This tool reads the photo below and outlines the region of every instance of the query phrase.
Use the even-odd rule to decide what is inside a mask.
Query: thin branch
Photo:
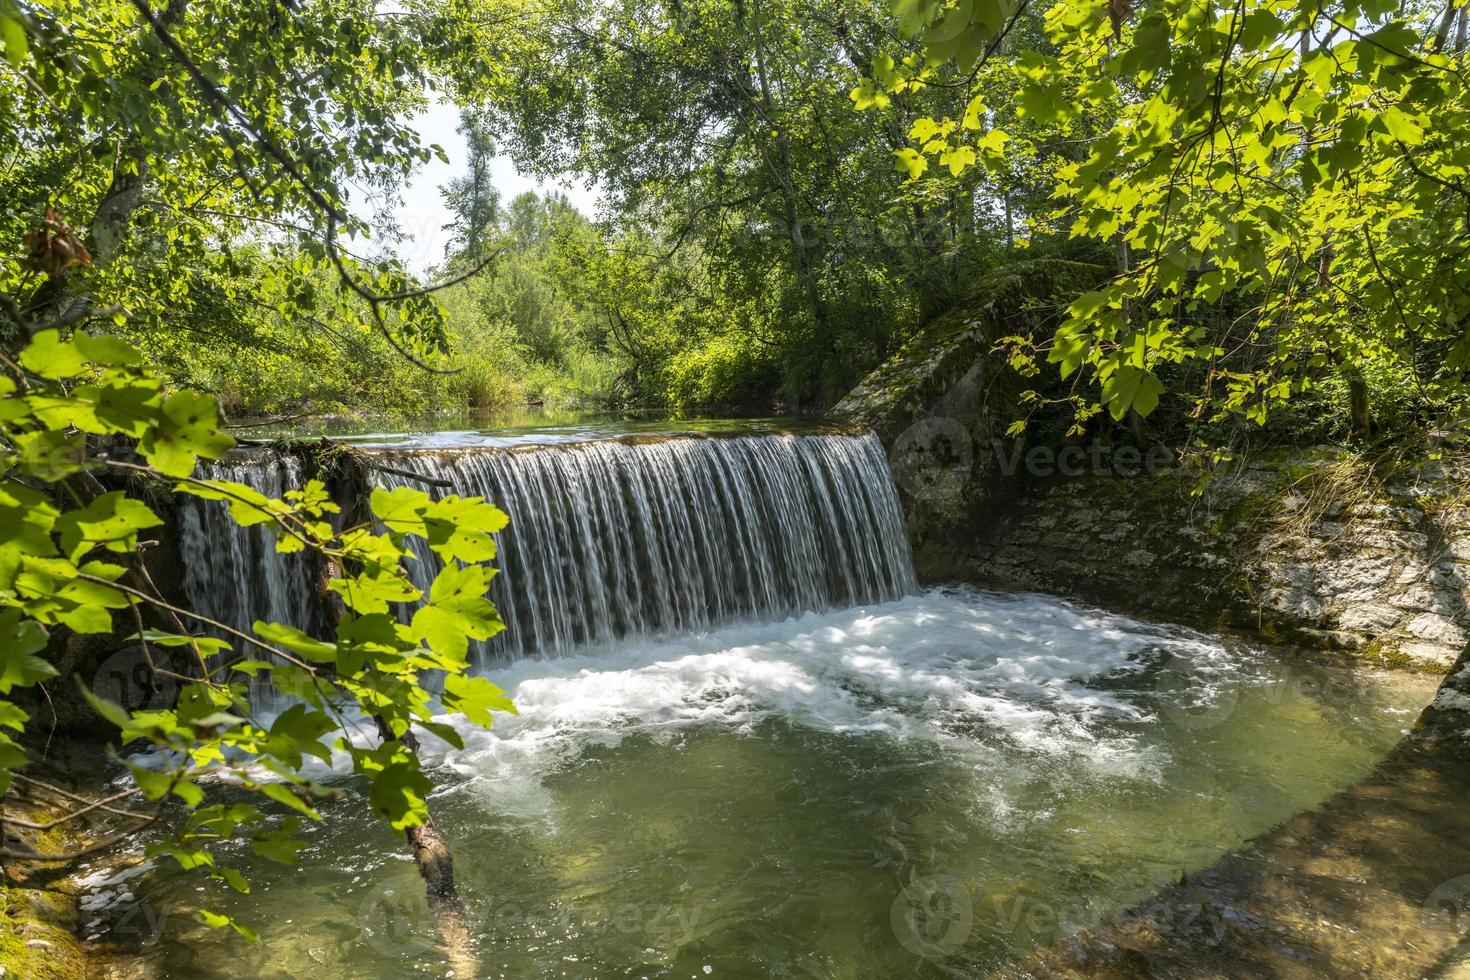
[[[451,489],[455,486],[452,481],[434,478],[422,475],[409,470],[402,469],[369,461],[365,464],[378,471],[423,483],[432,486]]]
[[[48,791],[70,801],[93,806],[86,798],[62,789],[52,784],[21,773],[17,772],[12,774],[14,779],[43,790]],[[112,807],[103,803],[91,808],[126,817],[133,817],[142,816],[132,811]]]
[[[253,645],[315,675],[316,671],[311,665],[250,635],[218,621],[186,609],[175,606],[138,589],[101,577],[79,573],[77,579],[112,588],[137,597],[151,604],[217,629]]]
[[[113,316],[119,313],[127,313],[121,303],[99,308],[91,308],[87,302],[80,302],[64,313],[50,320],[40,323],[35,323],[28,318],[11,297],[0,293],[0,310],[29,336],[50,329],[63,329],[94,318]]]
[[[0,815],[0,824],[15,826],[38,831],[46,831],[100,809],[115,814],[139,820],[151,820],[154,815],[134,812],[109,806],[113,802],[141,793],[140,788],[135,787],[114,794],[89,804],[46,823],[36,823],[13,817]]]
[[[136,827],[104,839],[85,848],[58,854],[42,854],[30,851],[19,851],[8,849],[0,849],[0,858],[44,863],[49,862],[69,862],[109,850],[121,842],[135,835],[160,820],[163,814],[161,809]]]

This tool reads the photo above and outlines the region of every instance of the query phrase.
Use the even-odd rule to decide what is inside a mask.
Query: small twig
[[[93,308],[86,302],[79,302],[71,309],[57,317],[41,323],[32,322],[18,306],[11,297],[0,293],[0,310],[29,336],[50,329],[63,329],[93,318],[110,316],[126,312],[122,304],[115,304],[105,307]]]
[[[13,774],[14,779],[55,794],[73,802],[92,805],[86,798],[62,789],[52,784],[18,772]],[[131,817],[140,816],[132,811],[117,808],[102,804],[97,804],[94,808],[120,816]]]
[[[311,665],[250,635],[218,621],[189,610],[175,606],[132,587],[102,577],[79,573],[76,579],[113,588],[142,599],[151,604],[159,606],[177,615],[189,618],[234,636],[251,644],[315,675],[316,671]]]
[[[452,481],[425,476],[412,471],[386,465],[371,461],[366,461],[366,465],[378,471],[427,484],[432,486],[451,489],[455,486]]]
[[[157,822],[162,816],[162,809],[149,817],[136,827],[104,839],[88,847],[58,854],[42,854],[34,852],[0,849],[0,858],[38,862],[69,862],[108,850]]]
[[[0,823],[40,831],[45,831],[78,818],[90,812],[101,809],[113,814],[140,820],[150,819],[152,815],[112,807],[107,804],[138,794],[141,790],[137,786],[93,802],[67,814],[45,823],[36,823],[8,816],[0,816]]]

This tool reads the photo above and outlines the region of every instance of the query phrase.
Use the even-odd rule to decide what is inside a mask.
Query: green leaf
[[[495,558],[496,550],[493,534],[503,529],[508,524],[508,517],[504,512],[479,497],[462,497],[451,495],[428,505],[423,511],[424,533],[432,550],[447,561],[482,562]]]
[[[0,14],[0,43],[3,43],[4,57],[12,67],[19,68],[28,56],[29,50],[27,35],[24,25],[19,18],[10,14]]]
[[[197,645],[202,653],[207,656],[231,650],[231,644],[225,640],[205,635],[172,634],[161,630],[146,628],[141,637],[153,645],[173,648]],[[140,639],[139,634],[133,633],[126,638],[131,641]]]
[[[916,180],[928,169],[928,159],[912,148],[903,148],[894,151],[896,171],[907,175],[910,181]]]
[[[7,609],[0,613],[0,694],[10,694],[15,687],[27,687],[59,675],[56,669],[46,661],[34,656],[46,646],[48,635],[44,627],[35,621],[22,618],[22,613],[16,609]]]
[[[137,350],[119,338],[106,335],[92,336],[79,332],[73,336],[72,341],[83,356],[90,361],[99,364],[115,366],[130,366],[140,364],[142,359]]]
[[[290,625],[257,621],[251,626],[254,632],[269,643],[296,653],[309,660],[322,663],[333,663],[337,656],[337,648],[335,644],[318,640]]]
[[[260,786],[261,792],[268,797],[299,812],[313,820],[321,820],[321,815],[316,809],[305,802],[286,785],[279,783],[265,783]]]
[[[62,547],[72,560],[76,560],[92,548],[100,546],[117,553],[130,553],[136,547],[138,531],[162,525],[162,521],[142,502],[127,497],[120,491],[113,491],[97,497],[82,510],[67,512],[58,518],[56,525]]]
[[[20,362],[23,367],[42,378],[57,380],[75,376],[88,366],[87,359],[72,341],[62,341],[56,329],[39,331],[20,354]]]
[[[458,674],[449,674],[445,676],[443,701],[448,710],[463,714],[472,723],[488,728],[492,722],[492,710],[517,714],[516,708],[504,691],[484,678],[466,676]]]
[[[483,640],[500,631],[504,626],[492,603],[486,598],[493,570],[485,566],[476,565],[460,568],[450,565],[441,570],[432,585],[426,604],[416,611],[411,621],[411,635],[439,653],[447,654],[460,662],[466,656],[469,639]]]
[[[146,433],[140,444],[140,449],[153,467],[166,476],[185,477],[191,474],[198,457],[219,458],[234,444],[234,439],[218,432],[218,409],[214,397],[183,391],[174,394],[165,399],[159,424]]]
[[[371,781],[369,796],[376,812],[390,823],[393,829],[400,830],[423,824],[428,818],[426,798],[434,786],[421,771],[416,758],[397,742],[383,746],[390,751],[378,753],[374,764],[368,771]]]
[[[196,914],[204,924],[212,928],[229,927],[250,942],[258,942],[258,934],[252,929],[224,914],[200,908],[195,910]]]
[[[295,865],[298,852],[308,846],[306,842],[294,836],[301,823],[299,817],[287,817],[278,830],[259,833],[252,837],[252,848],[256,854],[274,862],[289,865]]]
[[[1395,105],[1383,111],[1379,117],[1386,131],[1390,137],[1409,146],[1417,146],[1425,142],[1425,132],[1418,118],[1405,112]]]
[[[1152,412],[1164,390],[1164,386],[1152,373],[1131,365],[1122,365],[1103,384],[1103,401],[1109,408],[1110,413],[1115,420],[1121,420],[1130,408],[1145,416]]]
[[[173,775],[166,772],[160,772],[132,763],[128,763],[128,767],[132,774],[134,781],[139,788],[144,798],[151,801],[159,800],[170,792]]]
[[[228,868],[220,868],[213,872],[213,876],[224,881],[233,889],[242,894],[250,894],[250,888],[249,883],[237,870]]]

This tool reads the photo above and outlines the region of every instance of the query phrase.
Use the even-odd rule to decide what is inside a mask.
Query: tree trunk
[[[427,898],[440,946],[455,977],[472,979],[479,976],[479,962],[468,916],[457,892],[452,855],[429,815],[424,823],[406,830],[405,837],[426,886]],[[374,721],[380,736],[385,743],[396,738],[382,717],[375,716]],[[397,740],[416,756],[420,745],[411,730]]]
[[[1372,423],[1367,384],[1358,368],[1350,368],[1344,371],[1349,390],[1350,432],[1354,440],[1365,440],[1372,435]]]
[[[129,230],[132,219],[142,201],[146,183],[150,175],[147,154],[136,136],[128,134],[119,141],[109,187],[101,199],[88,225],[86,245],[92,256],[92,264],[97,267],[105,266],[114,256]],[[93,298],[89,295],[75,290],[64,273],[47,279],[28,303],[33,323],[43,323],[84,311]],[[149,56],[141,60],[137,70],[146,86],[152,87],[164,78],[169,64],[167,54],[155,45]],[[159,14],[159,20],[167,27],[175,27],[183,20],[189,0],[171,0]]]
[[[1008,250],[1013,250],[1015,245],[1014,232],[1014,223],[1012,209],[1012,197],[1009,182],[1003,191],[1004,217],[1006,228],[1006,242]]]
[[[1448,40],[1451,29],[1456,19],[1457,7],[1455,0],[1449,0],[1439,23],[1434,40],[1432,49],[1436,52],[1444,51]]]
[[[785,205],[788,234],[793,245],[800,280],[819,335],[828,349],[835,352],[836,345],[821,298],[809,246],[802,227],[800,204],[796,191],[792,165],[790,143],[784,129],[777,124],[774,99],[761,38],[760,12],[758,3],[754,10],[753,30],[756,76],[759,87],[760,103],[766,124],[776,130],[776,162],[770,164],[782,193]]]

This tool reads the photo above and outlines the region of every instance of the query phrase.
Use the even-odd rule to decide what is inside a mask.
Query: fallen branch
[[[364,463],[371,468],[381,472],[433,486],[443,488],[451,489],[455,486],[452,481],[430,477],[407,470],[378,463],[369,460]]]

